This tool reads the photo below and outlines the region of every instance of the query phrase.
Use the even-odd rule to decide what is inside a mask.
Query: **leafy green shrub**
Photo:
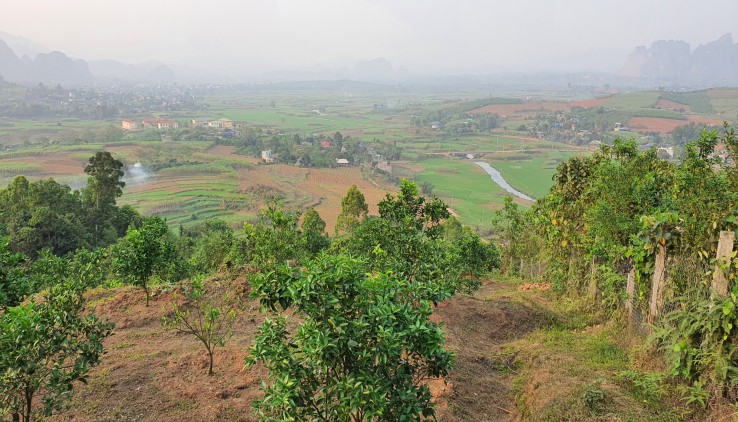
[[[616,379],[621,383],[628,387],[635,397],[651,404],[655,404],[665,396],[667,392],[664,386],[665,376],[663,373],[655,372],[642,372],[630,370],[626,370],[616,374]]]
[[[111,334],[113,324],[101,321],[93,314],[84,314],[83,286],[76,282],[62,282],[48,290],[41,301],[26,304],[8,309],[6,313],[0,314],[0,414],[10,413],[26,422],[31,422],[35,397],[43,405],[43,414],[48,416],[64,407],[71,395],[74,383],[78,381],[85,382],[86,373],[97,364],[103,353],[103,340]]]
[[[8,247],[9,241],[5,236],[0,239],[0,309],[10,306],[18,305],[23,299],[27,295],[33,292],[32,282],[27,277],[24,270],[23,265],[27,259],[24,255],[10,251]]]
[[[598,380],[588,386],[584,391],[582,395],[582,399],[585,405],[589,411],[593,414],[598,414],[602,411],[605,406],[606,402],[606,397],[604,392],[601,388],[601,380]]]
[[[734,400],[738,397],[738,347],[736,343],[738,323],[738,310],[736,306],[738,299],[738,289],[725,298],[714,295],[706,296],[697,292],[684,297],[681,309],[675,310],[666,317],[662,326],[656,331],[654,338],[661,346],[670,362],[672,375],[687,380],[690,386],[687,396],[690,402],[697,402],[704,406],[707,402],[705,395],[711,399],[727,397]]]
[[[625,291],[626,281],[624,277],[613,270],[612,267],[605,265],[598,265],[596,276],[598,279],[598,286],[601,296],[601,303],[606,313],[611,314],[619,308],[625,299]]]
[[[217,271],[223,262],[225,262],[233,247],[234,241],[232,232],[228,231],[215,231],[197,239],[192,256],[189,260],[190,264],[196,272],[202,274]]]
[[[429,321],[432,310],[431,303],[424,298],[423,284],[411,283],[390,272],[368,274],[366,262],[341,255],[331,256],[322,253],[303,270],[282,265],[253,279],[252,296],[260,299],[263,312],[272,312],[259,330],[246,360],[248,367],[262,361],[269,371],[269,384],[264,387],[265,397],[254,403],[261,420],[308,420],[317,419],[329,421],[400,420],[420,420],[433,417],[434,412],[429,389],[421,380],[448,375],[455,356],[443,348],[445,340],[440,325]],[[300,322],[296,329],[289,329],[284,315],[276,312],[278,308],[292,311]]]
[[[146,296],[146,304],[148,307],[150,296],[150,285],[153,277],[157,276],[163,279],[178,281],[186,276],[188,269],[175,247],[173,238],[164,220],[158,217],[148,217],[140,229],[129,229],[128,234],[112,247],[112,267],[115,274],[122,280],[142,288]]]

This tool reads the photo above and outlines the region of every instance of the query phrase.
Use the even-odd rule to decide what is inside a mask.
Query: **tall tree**
[[[104,151],[99,151],[89,159],[89,164],[85,167],[84,172],[89,175],[86,191],[97,209],[108,207],[115,205],[116,199],[122,195],[122,189],[126,184],[121,180],[124,174],[122,162],[113,158],[110,152]]]
[[[121,179],[124,175],[122,162],[113,158],[110,152],[101,151],[89,158],[89,163],[84,170],[89,176],[87,186],[83,191],[83,197],[89,208],[86,218],[86,223],[91,230],[94,244],[102,246],[112,243],[119,235],[118,231],[110,227],[112,218],[115,213],[116,198],[122,196],[122,188],[126,185]]]
[[[356,185],[352,185],[347,192],[346,196],[342,199],[341,204],[342,210],[338,217],[335,230],[337,234],[339,231],[352,232],[356,226],[368,213],[368,205],[367,205],[363,194]]]

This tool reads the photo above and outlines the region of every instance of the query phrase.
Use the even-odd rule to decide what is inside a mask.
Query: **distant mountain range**
[[[103,60],[87,61],[80,59],[71,58],[59,51],[50,51],[44,47],[24,38],[0,32],[0,75],[5,81],[24,84],[32,84],[43,83],[53,85],[57,84],[78,86],[111,81],[169,83],[175,82],[175,76],[172,70],[168,67],[159,63],[151,63],[135,65],[127,64],[112,60]]]
[[[620,76],[649,79],[656,81],[666,81],[674,83],[693,83],[709,85],[721,85],[738,83],[738,44],[734,43],[731,34],[725,34],[717,40],[697,47],[692,51],[688,42],[682,41],[655,41],[649,49],[645,46],[638,46],[628,57],[625,64],[619,73]]]
[[[181,78],[176,77],[171,67],[155,62],[140,64],[127,64],[112,60],[85,60],[72,58],[59,51],[53,51],[28,39],[0,31],[0,77],[9,82],[34,85],[40,82],[51,85],[60,84],[70,86],[92,85],[97,83],[126,82],[172,83],[178,80],[183,81],[208,80],[218,74],[218,70],[192,69],[181,66],[176,68]],[[615,75],[602,72],[601,77],[613,79],[613,83],[634,84],[640,86],[672,85],[691,86],[714,86],[738,84],[738,44],[734,43],[731,34],[726,34],[715,41],[699,46],[693,50],[686,41],[655,41],[650,47],[639,46],[628,56],[622,69]],[[312,71],[295,71],[269,72],[261,76],[253,75],[258,81],[329,80],[348,79],[371,82],[394,83],[412,80],[417,78],[401,66],[397,71],[390,62],[383,58],[377,58],[372,60],[360,61],[352,67],[347,59],[337,70],[324,66]]]
[[[15,83],[35,85],[40,82],[53,85],[57,84],[77,86],[119,81],[136,82],[173,83],[177,78],[171,68],[163,64],[154,62],[134,65],[122,63],[114,60],[85,60],[72,58],[59,51],[53,51],[30,40],[0,31],[0,75],[4,80]],[[345,66],[336,70],[322,68],[317,71],[294,71],[270,72],[257,79],[272,81],[305,80],[324,80],[347,79],[376,82],[393,83],[409,78],[409,72],[402,67],[395,72],[391,63],[382,57],[371,60],[360,61],[352,68]],[[176,68],[183,73],[184,80],[206,80],[208,72],[203,70],[189,73],[187,68]],[[212,79],[218,71],[210,71]]]

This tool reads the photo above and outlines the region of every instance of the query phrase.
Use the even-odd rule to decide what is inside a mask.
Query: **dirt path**
[[[497,421],[518,420],[519,416],[515,406],[515,393],[513,389],[513,382],[518,373],[519,363],[517,353],[507,349],[509,343],[526,335],[532,331],[548,325],[553,317],[545,308],[539,306],[534,292],[519,293],[514,284],[494,281],[485,285],[472,295],[458,295],[438,309],[434,317],[444,321],[448,347],[456,353],[456,365],[448,381],[449,385],[446,400],[439,408],[439,421]],[[522,295],[530,296],[530,300],[521,299]]]

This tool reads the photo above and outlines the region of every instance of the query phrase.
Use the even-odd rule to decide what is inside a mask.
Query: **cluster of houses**
[[[176,129],[180,126],[177,121],[154,117],[140,120],[122,120],[121,126],[124,130],[129,131],[144,129],[157,129],[161,130]]]
[[[262,162],[267,163],[274,163],[277,157],[271,150],[265,150],[261,151],[261,158]],[[350,164],[348,160],[344,158],[339,158],[335,160],[338,167],[348,167]]]
[[[124,130],[129,131],[144,129],[157,129],[162,130],[175,129],[179,129],[179,122],[172,120],[164,119],[156,117],[139,120],[130,119],[122,120],[121,125]],[[191,123],[193,127],[206,127],[216,129],[235,129],[235,125],[234,121],[224,118],[216,120],[192,119]]]
[[[193,127],[207,127],[217,129],[235,129],[235,124],[233,120],[223,118],[216,120],[196,119],[192,119],[191,123]]]

